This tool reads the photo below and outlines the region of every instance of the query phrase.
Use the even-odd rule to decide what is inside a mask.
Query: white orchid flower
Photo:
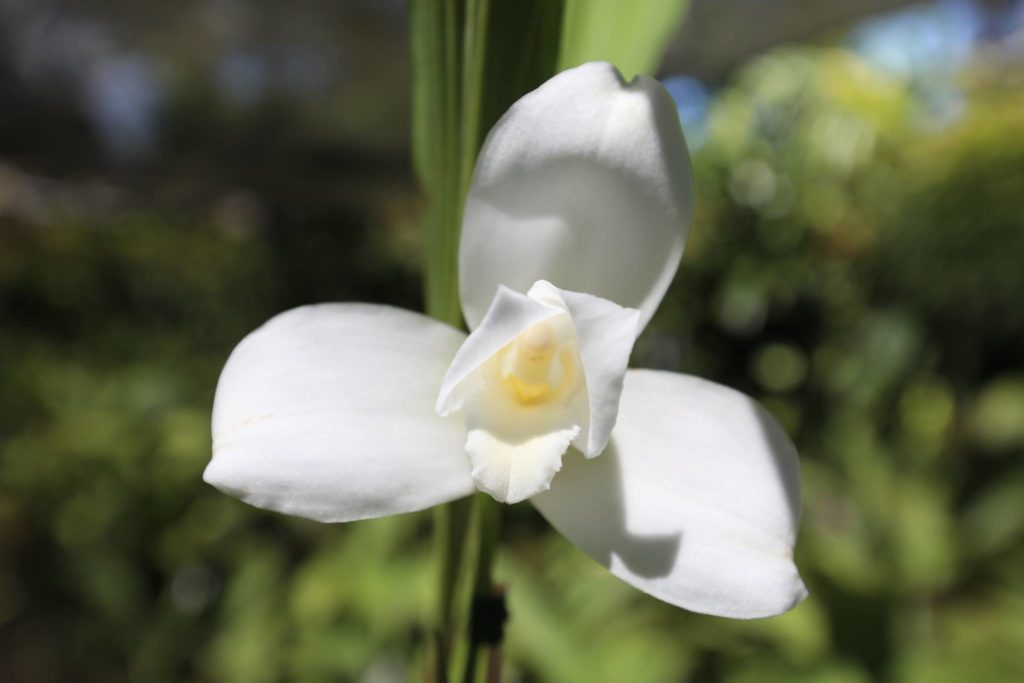
[[[203,476],[208,483],[255,506],[325,522],[342,522],[420,510],[483,490],[502,502],[529,500],[553,526],[622,580],[666,602],[699,612],[738,618],[768,616],[788,610],[807,594],[791,557],[801,510],[797,452],[775,421],[751,399],[725,386],[677,373],[626,369],[633,342],[653,313],[677,269],[691,217],[692,183],[689,159],[673,101],[655,80],[642,76],[627,84],[610,64],[592,63],[561,73],[516,103],[491,131],[482,149],[466,204],[459,255],[462,307],[471,335],[419,314],[381,305],[336,303],[301,307],[278,315],[244,339],[231,354],[218,383],[213,416],[213,458]]]

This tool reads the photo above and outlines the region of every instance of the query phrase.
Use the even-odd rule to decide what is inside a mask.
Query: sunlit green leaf
[[[669,41],[677,31],[689,5],[689,0],[638,0],[627,2],[612,0],[567,0],[566,13],[562,34],[562,44],[559,59],[559,71],[591,61],[607,61],[617,66],[625,78],[630,79],[638,73],[653,73],[657,68]]]
[[[555,73],[563,11],[563,0],[529,0],[513,3],[480,0],[410,1],[410,25],[413,68],[413,162],[426,201],[423,234],[426,307],[428,314],[457,326],[461,324],[457,277],[457,252],[463,202],[480,145],[491,126],[517,98],[530,91]]]

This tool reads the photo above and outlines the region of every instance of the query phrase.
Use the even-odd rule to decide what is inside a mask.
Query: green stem
[[[491,597],[494,591],[493,574],[493,566],[498,547],[501,527],[502,505],[486,494],[480,493],[475,496],[476,540],[477,561],[474,567],[473,586],[473,597]],[[480,666],[478,659],[480,644],[472,635],[473,624],[470,624],[470,636],[464,672],[462,679],[464,683],[472,683],[478,679]],[[496,644],[492,647],[497,648],[501,644]]]
[[[502,505],[493,499],[489,494],[479,493],[475,497],[478,526],[477,531],[479,536],[478,551],[478,559],[474,574],[474,592],[479,595],[489,593],[493,582],[493,564],[497,551],[501,527]]]
[[[468,0],[466,6],[466,14],[463,49],[463,86],[461,139],[460,184],[460,198],[464,197],[468,191],[480,143],[480,132],[484,73],[486,65],[487,29],[490,12],[490,0]]]
[[[435,678],[438,683],[447,679],[447,672],[456,634],[456,623],[455,604],[457,599],[456,590],[467,541],[472,502],[472,498],[465,498],[434,508],[434,524],[438,588],[436,649],[435,662]]]
[[[439,590],[438,614],[442,627],[450,627],[452,622],[454,597],[462,558],[464,554],[467,541],[472,499],[464,498],[435,508],[435,530],[438,550]]]

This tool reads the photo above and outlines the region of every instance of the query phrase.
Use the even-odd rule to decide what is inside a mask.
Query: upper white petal
[[[682,253],[692,211],[692,178],[688,154],[673,100],[656,81],[643,75],[626,84],[612,65],[592,62],[559,74],[518,101],[492,129],[481,151],[465,207],[460,248],[460,288],[464,315],[471,329],[478,327],[500,283],[522,292],[542,278],[566,289],[589,293],[641,311],[641,327],[649,320],[673,277]]]
[[[585,413],[587,420],[580,434],[582,442],[576,445],[588,458],[595,457],[605,449],[616,421],[625,372],[639,327],[640,312],[588,294],[562,290],[544,281],[534,284],[529,293],[530,297],[561,303],[569,314],[576,331],[586,384],[588,409]]]
[[[327,522],[346,521],[419,510],[469,494],[475,489],[464,449],[466,433],[461,420],[437,417],[433,404],[440,381],[465,336],[452,328],[415,313],[389,307],[358,304],[328,304],[298,308],[278,315],[244,339],[231,354],[218,383],[213,416],[213,459],[204,473],[205,481],[255,506]]]
[[[751,399],[733,390],[690,376],[633,369],[627,373],[617,426],[605,455],[593,461],[568,456],[551,489],[531,499],[539,510],[562,533],[619,577],[655,597],[694,611],[736,618],[771,616],[790,609],[807,594],[791,557],[800,516],[799,467],[794,447],[773,418]]]

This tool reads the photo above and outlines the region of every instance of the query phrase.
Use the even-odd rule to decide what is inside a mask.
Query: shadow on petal
[[[624,486],[620,456],[614,440],[598,458],[587,460],[575,448],[566,454],[562,471],[555,477],[550,490],[533,498],[533,502],[545,517],[584,551],[604,566],[609,567],[617,560],[637,576],[653,579],[669,575],[678,563],[682,549],[682,531],[658,534],[640,534],[631,532],[628,527]],[[556,520],[574,519],[573,530],[561,529]]]
[[[781,483],[791,526],[795,531],[799,526],[802,512],[799,458],[795,447],[789,437],[771,414],[761,406],[752,403],[754,414],[763,436],[768,445],[767,450],[771,457],[771,461],[777,475],[777,481]]]
[[[648,578],[654,578],[668,575],[677,563],[682,550],[682,531],[672,533],[647,535],[631,533],[626,527],[624,488],[622,484],[620,457],[613,441],[600,457],[607,460],[606,466],[614,469],[616,476],[610,479],[616,484],[614,493],[610,492],[608,499],[613,513],[611,517],[609,554],[618,557],[634,574]]]
[[[655,371],[634,370],[627,373],[619,417],[610,448],[598,458],[585,462],[577,453],[567,458],[550,491],[532,500],[540,511],[564,535],[621,579],[659,599],[698,612],[738,618],[768,617],[788,610],[807,594],[791,556],[800,510],[799,468],[795,448],[776,421],[750,398],[734,390],[693,377]]]

